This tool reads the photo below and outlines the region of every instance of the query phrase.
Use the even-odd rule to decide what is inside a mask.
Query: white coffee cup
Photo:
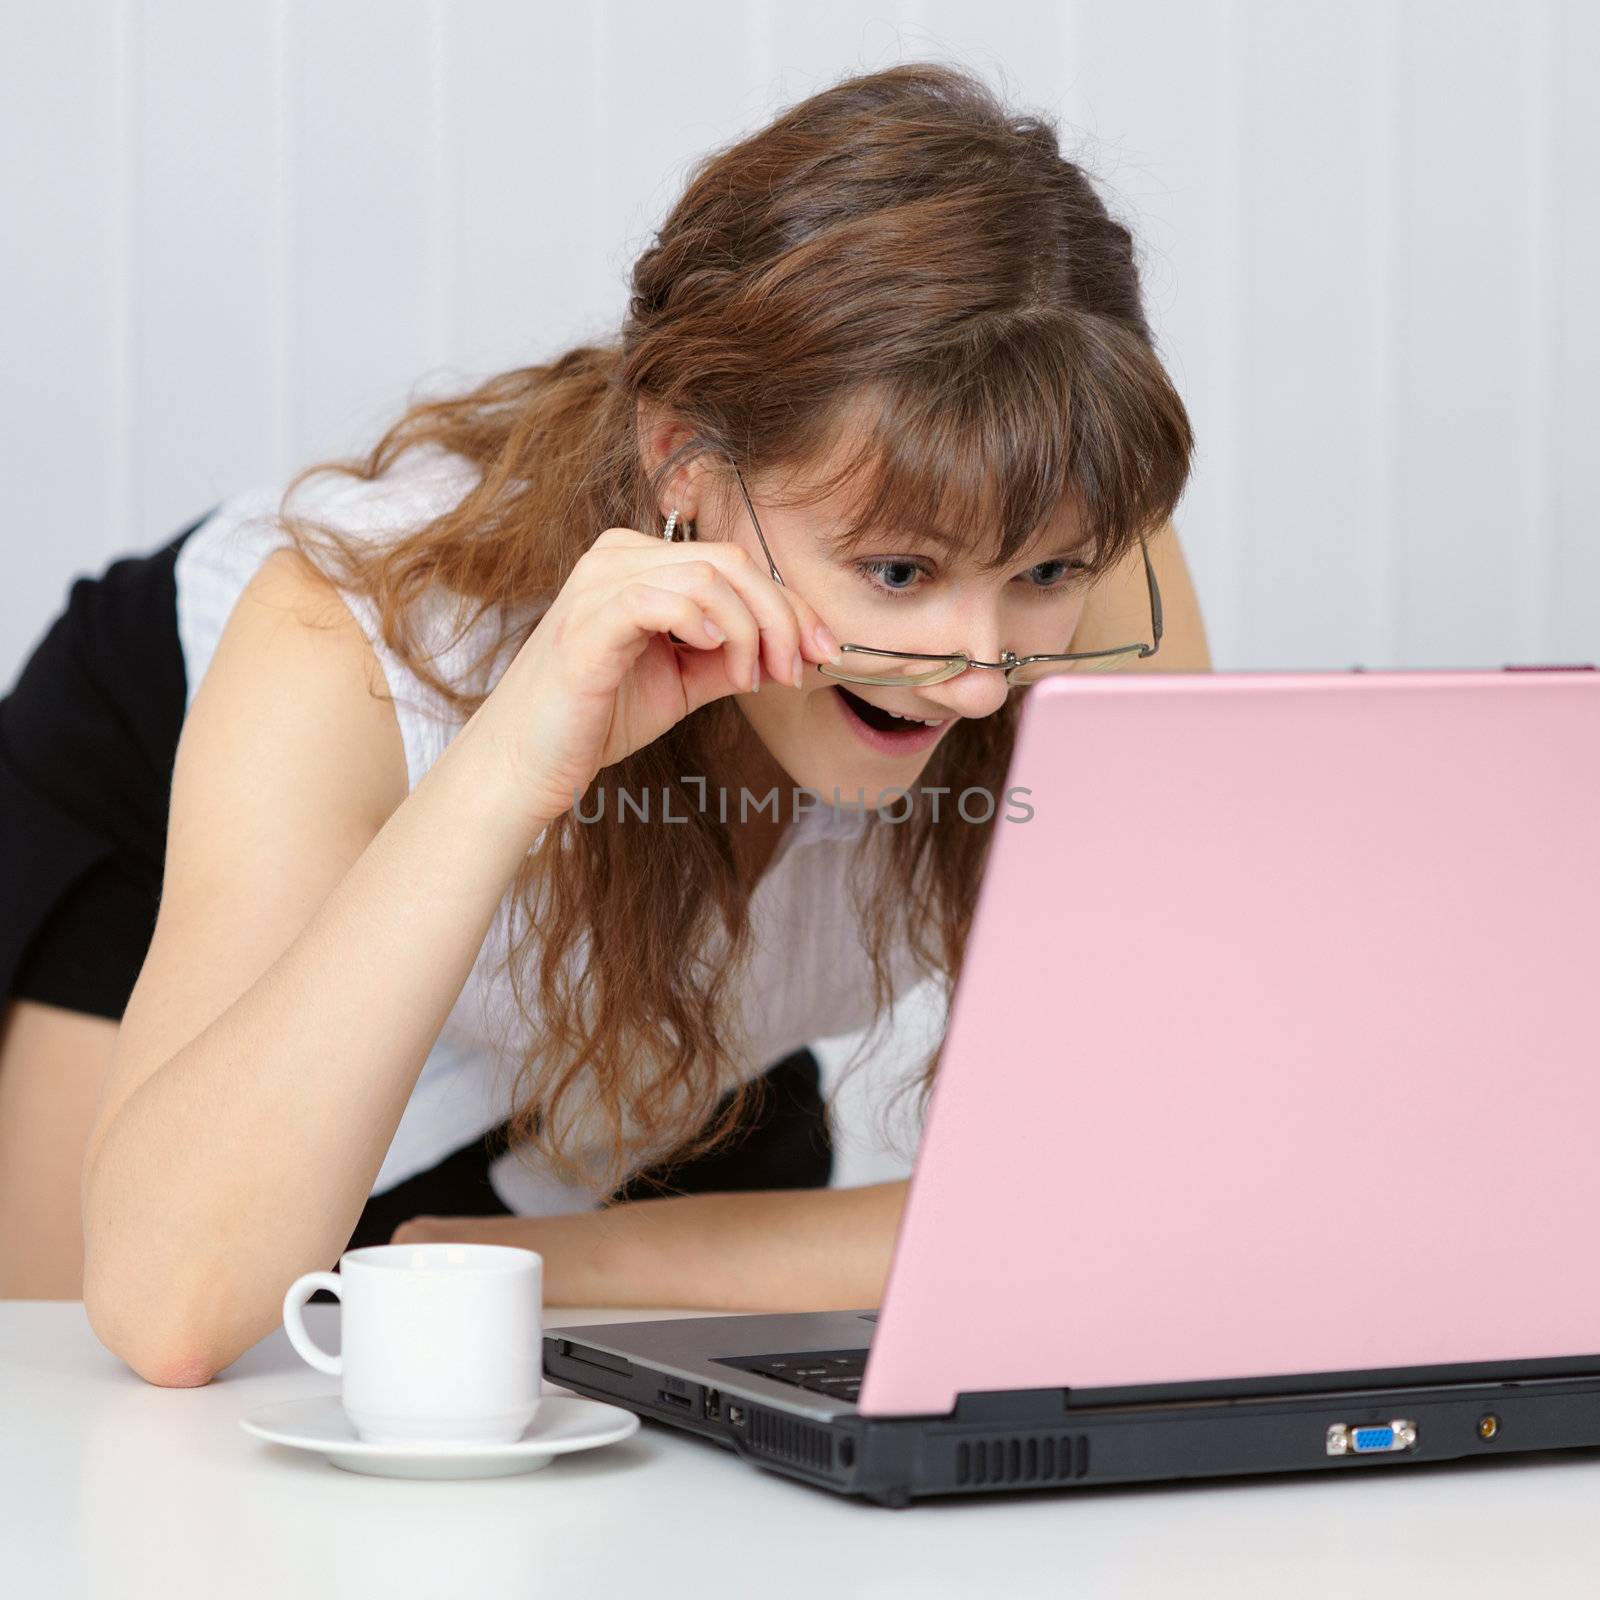
[[[369,1246],[344,1252],[337,1272],[317,1271],[298,1277],[284,1298],[283,1320],[290,1342],[302,1358],[319,1371],[341,1377],[341,1402],[359,1438],[374,1443],[456,1442],[477,1443],[511,1442],[521,1437],[537,1411],[541,1390],[542,1344],[542,1257],[535,1252],[506,1245],[443,1243]],[[328,1354],[308,1336],[301,1312],[317,1289],[326,1289],[341,1300],[341,1354]]]

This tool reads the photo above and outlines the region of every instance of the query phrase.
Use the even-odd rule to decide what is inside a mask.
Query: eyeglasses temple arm
[[[1141,531],[1140,541],[1151,607],[1153,631],[1154,637],[1152,654],[1159,648],[1163,631],[1163,618],[1160,594],[1149,553],[1147,540]]]
[[[743,480],[736,463],[732,463],[739,490],[769,566],[770,574],[774,582],[783,587],[783,580],[777,568],[767,544]]]

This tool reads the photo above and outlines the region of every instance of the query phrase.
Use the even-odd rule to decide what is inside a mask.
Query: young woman
[[[977,80],[940,65],[908,65],[842,82],[704,161],[635,270],[621,337],[412,407],[362,461],[308,468],[286,487],[234,496],[160,550],[83,584],[0,711],[6,1029],[0,1040],[0,1230],[12,1285],[76,1273],[97,1335],[153,1383],[201,1384],[273,1328],[291,1278],[374,1238],[488,1237],[541,1250],[551,1303],[793,1308],[877,1302],[905,1185],[828,1188],[810,1039],[865,1027],[918,979],[957,971],[1026,685],[1048,670],[1208,667],[1195,596],[1170,521],[1192,457],[1187,413],[1151,346],[1130,241],[1042,119],[1008,113]],[[749,1115],[752,1086],[783,1082],[788,1109],[775,1120]],[[967,788],[997,797],[985,821],[950,803]],[[688,1194],[637,1199],[652,1173]]]

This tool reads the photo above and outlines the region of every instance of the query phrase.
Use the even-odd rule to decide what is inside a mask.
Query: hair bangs
[[[836,410],[818,469],[792,504],[810,504],[840,495],[847,509],[825,541],[834,555],[847,558],[872,548],[932,547],[950,559],[975,562],[982,570],[1002,569],[1054,529],[1063,539],[1041,555],[1072,549],[1092,575],[1108,570],[1133,544],[1139,532],[1171,512],[1163,487],[1143,480],[1139,452],[1123,449],[1126,430],[1141,431],[1135,413],[1146,396],[1108,391],[1098,377],[1107,351],[1098,345],[1090,352],[1067,318],[1019,319],[985,339],[951,340],[930,364],[854,395]]]

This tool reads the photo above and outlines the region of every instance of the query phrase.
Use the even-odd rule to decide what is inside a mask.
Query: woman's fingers
[[[714,700],[748,690],[748,681],[735,675],[739,671],[725,651],[706,653],[695,651],[684,651],[678,655],[677,670],[684,698],[684,714],[688,715]]]
[[[838,661],[837,641],[828,634],[814,608],[788,586],[775,583],[764,566],[739,545],[723,542],[708,542],[685,551],[686,565],[698,571],[709,564],[743,603],[759,630],[759,653],[772,679],[800,687],[806,661]],[[752,679],[752,687],[758,687],[758,680]],[[719,621],[726,612],[718,610]],[[688,553],[697,548],[698,556]]]
[[[682,643],[704,651],[715,650],[724,644],[727,635],[692,596],[653,582],[634,580],[619,591],[618,597],[635,627],[646,631],[675,634]]]
[[[693,559],[654,567],[648,573],[649,583],[688,596],[724,634],[728,674],[736,689],[758,689],[763,637],[761,628],[748,603],[713,560]]]
[[[390,1244],[411,1244],[432,1242],[439,1237],[438,1226],[440,1219],[431,1215],[419,1215],[401,1223],[392,1233]]]
[[[720,653],[725,645],[706,625],[709,619],[690,595],[670,590],[651,581],[660,569],[585,596],[582,607],[563,619],[555,644],[568,681],[577,686],[606,684],[614,686],[630,671],[647,648],[653,635],[675,635],[682,644],[696,651]]]
[[[595,543],[636,579],[694,596],[706,614],[727,633],[731,676],[739,689],[758,689],[761,663],[773,680],[800,686],[806,660],[838,662],[838,646],[811,605],[787,586],[775,583],[766,567],[741,546],[724,540],[673,544],[627,529],[608,529]]]

